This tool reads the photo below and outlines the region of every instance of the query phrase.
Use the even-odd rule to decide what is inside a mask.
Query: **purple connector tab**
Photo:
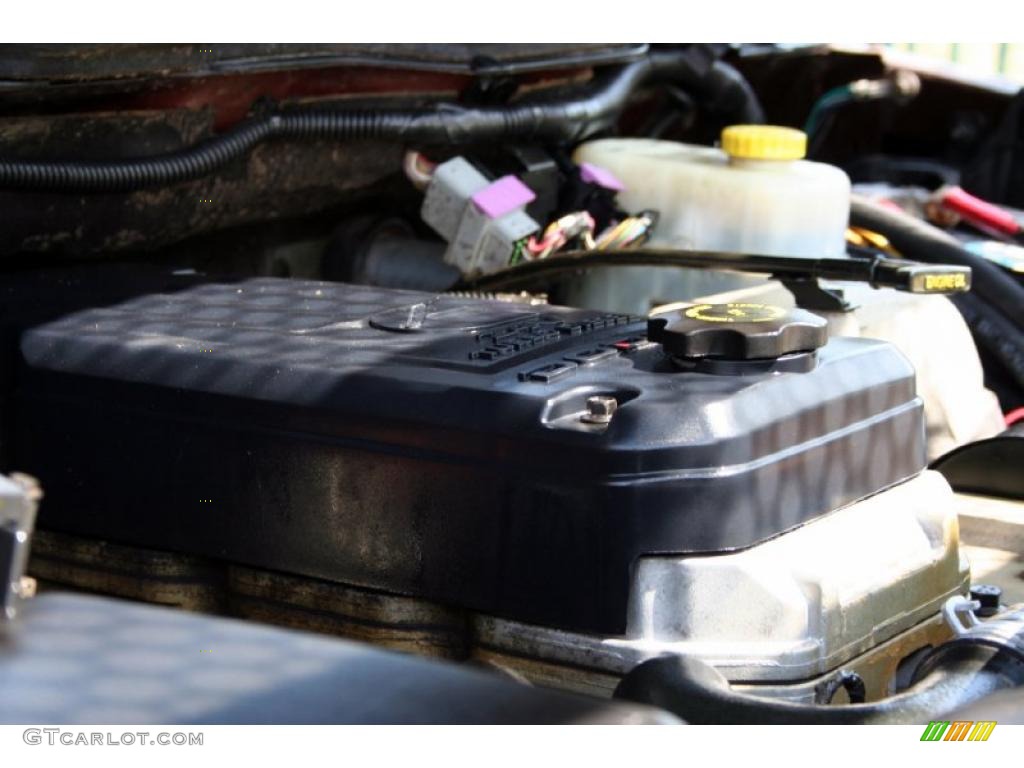
[[[582,181],[595,184],[610,190],[617,192],[625,191],[625,185],[608,170],[587,162],[580,163],[580,174]]]
[[[533,201],[536,197],[532,190],[522,182],[514,175],[507,175],[495,181],[485,188],[473,195],[471,199],[478,209],[491,219],[495,219],[522,207]]]

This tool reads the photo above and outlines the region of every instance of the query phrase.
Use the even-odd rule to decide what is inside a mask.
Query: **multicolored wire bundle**
[[[597,238],[595,245],[596,250],[608,250],[623,249],[641,245],[648,240],[657,218],[657,214],[652,211],[644,211],[635,216],[629,216],[608,228]]]
[[[513,264],[523,259],[532,260],[544,259],[564,248],[568,244],[578,240],[582,250],[599,250],[624,249],[641,245],[648,240],[658,216],[654,211],[645,211],[635,216],[628,216],[606,228],[598,237],[593,236],[597,224],[587,211],[577,211],[565,215],[548,225],[540,238],[531,237],[526,240],[513,259]]]

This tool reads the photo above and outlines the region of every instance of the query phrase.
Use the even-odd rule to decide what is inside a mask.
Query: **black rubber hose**
[[[865,198],[852,196],[850,224],[881,233],[908,259],[931,263],[948,263],[970,266],[972,270],[972,293],[985,301],[1019,329],[1024,329],[1024,288],[998,266],[968,251],[954,238],[934,227],[909,215],[882,207]]]
[[[1024,686],[1024,612],[1017,611],[1002,620],[1000,629],[1010,633],[1004,638],[997,632],[969,638],[957,638],[933,650],[916,671],[914,684],[906,691],[878,702],[846,705],[816,705],[774,700],[732,690],[727,680],[714,668],[696,659],[674,656],[665,656],[646,661],[627,674],[616,689],[614,697],[657,706],[695,724],[874,724],[919,723],[937,719],[999,691]]]
[[[1024,389],[1024,340],[1021,333],[1020,326],[993,309],[978,296],[969,293],[951,297],[951,299],[964,318],[978,346],[986,351],[1002,365],[1018,384],[1019,388]],[[1020,312],[1024,312],[1023,305]]]
[[[703,83],[703,93],[711,100],[706,106],[717,113],[730,115],[738,124],[762,124],[766,120],[764,111],[757,97],[749,83],[737,69],[722,61],[716,61],[713,66],[710,73]]]
[[[928,722],[999,691],[1017,687],[1024,679],[1024,666],[1003,660],[994,662],[997,652],[979,647],[934,671],[907,692],[878,702],[848,705],[825,705],[801,704],[759,697],[734,691],[722,675],[705,663],[685,657],[660,657],[643,663],[629,673],[616,689],[615,697],[664,709],[693,724],[832,724],[890,724]]]
[[[734,108],[744,121],[762,115],[754,93],[734,69],[715,66],[702,68],[686,50],[659,51],[596,78],[580,95],[560,100],[542,100],[499,107],[470,107],[449,103],[423,109],[399,109],[284,112],[251,120],[194,146],[156,156],[119,161],[82,162],[0,160],[0,188],[94,192],[128,191],[200,178],[250,152],[256,145],[271,139],[379,139],[410,143],[438,143],[451,145],[508,140],[578,141],[612,126],[636,89],[646,83],[664,79],[701,92],[708,100]]]

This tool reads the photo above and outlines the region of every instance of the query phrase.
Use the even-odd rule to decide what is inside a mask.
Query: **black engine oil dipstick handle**
[[[546,259],[523,262],[516,266],[469,281],[461,287],[468,289],[493,291],[564,273],[575,273],[582,268],[619,265],[700,268],[772,275],[783,282],[829,280],[866,283],[875,288],[890,288],[911,293],[947,295],[968,292],[971,286],[971,270],[969,266],[950,264],[932,264],[891,258],[878,254],[859,257],[827,257],[787,256],[687,250],[645,247],[637,250],[568,251]]]

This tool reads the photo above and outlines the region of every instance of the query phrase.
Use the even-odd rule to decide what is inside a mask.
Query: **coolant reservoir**
[[[651,139],[604,139],[583,144],[577,151],[576,160],[604,167],[616,175],[627,187],[618,197],[625,210],[655,209],[661,215],[650,244],[690,249],[781,255],[838,256],[845,254],[845,230],[848,222],[850,182],[846,174],[834,166],[804,160],[806,135],[794,129],[774,126],[742,125],[724,129],[719,149]]]

